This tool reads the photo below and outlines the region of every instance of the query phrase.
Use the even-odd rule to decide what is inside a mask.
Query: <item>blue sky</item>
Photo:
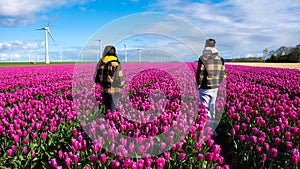
[[[180,18],[184,20],[179,22],[186,22],[186,25],[173,31],[170,35],[176,36],[184,29],[192,28],[183,34],[188,34],[192,32],[196,35],[200,32],[199,38],[194,42],[199,42],[199,50],[203,50],[203,36],[216,39],[219,52],[224,58],[233,58],[254,56],[258,56],[262,55],[262,50],[266,48],[273,50],[283,45],[288,46],[294,46],[300,43],[300,3],[292,0],[279,1],[267,0],[254,0],[250,1],[234,0],[218,0],[214,1],[202,0],[197,1],[179,0],[112,0],[108,1],[100,0],[53,0],[49,1],[43,0],[38,1],[28,0],[0,0],[0,62],[13,61],[28,61],[29,54],[32,61],[44,61],[44,32],[35,30],[47,26],[49,19],[51,22],[50,29],[55,39],[55,43],[49,38],[49,53],[51,61],[58,61],[62,57],[63,61],[77,61],[82,50],[86,48],[86,45],[92,43],[97,44],[95,35],[105,28],[117,23],[116,29],[120,32],[124,29],[129,29],[132,25],[134,26],[145,22],[149,23],[141,26],[145,30],[152,31],[155,33],[162,32],[168,34],[172,28],[168,20],[160,19],[154,20],[149,16],[144,19],[136,20],[131,16],[145,12],[158,12]],[[144,48],[149,41],[155,42],[156,46],[160,46],[166,49],[168,48],[167,52],[184,57],[184,61],[191,61],[195,60],[197,56],[184,56],[185,51],[177,47],[178,41],[168,38],[163,38],[155,36],[132,35],[131,37],[121,37],[122,33],[118,33],[114,36],[120,35],[120,41],[117,45],[119,54],[123,54],[123,44],[126,43],[129,56],[137,55],[137,48]],[[105,39],[109,34],[99,35]],[[102,40],[105,45],[111,42]],[[146,55],[147,51],[141,54]],[[157,23],[155,27],[153,23]],[[194,31],[196,28],[198,32]]]

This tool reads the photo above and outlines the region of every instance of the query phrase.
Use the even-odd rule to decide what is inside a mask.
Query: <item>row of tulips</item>
[[[299,78],[300,74],[299,70],[268,68],[262,68],[242,66],[234,66],[226,65],[227,75],[227,94],[226,113],[222,121],[227,124],[234,142],[236,157],[239,161],[241,166],[249,166],[249,168],[298,168],[300,159],[299,153],[300,137],[300,98],[296,96],[299,94],[299,80],[294,79],[295,77]],[[283,91],[288,92],[283,94]]]
[[[92,76],[95,65],[81,65],[47,66],[0,68],[3,75],[0,80],[0,137],[0,163],[3,168],[97,168],[170,168],[176,167],[183,168],[192,168],[196,166],[200,168],[229,168],[224,162],[224,158],[220,155],[221,147],[210,138],[211,130],[205,126],[206,120],[206,115],[203,108],[198,109],[197,100],[193,99],[198,96],[192,84],[194,78],[191,74],[190,79],[180,78],[183,73],[190,74],[187,69],[182,69],[180,64],[175,63],[169,68],[165,70],[166,64],[161,64],[153,69],[153,65],[142,65],[143,71],[135,77],[131,75],[141,68],[131,69],[137,65],[124,65],[124,73],[129,79],[125,79],[127,84],[121,95],[118,112],[108,112],[105,116],[99,116],[98,108],[100,103],[94,98],[101,97],[98,86],[92,83]],[[144,77],[145,81],[135,82]],[[170,85],[170,80],[178,86]]]
[[[300,97],[300,77],[299,70],[295,69],[273,68],[259,67],[255,67],[255,70],[253,67],[247,66],[234,66],[234,69],[238,69],[240,71],[236,72],[232,72],[237,76],[241,76],[241,77],[253,82],[271,87],[278,89],[283,93],[288,93],[291,99],[295,96],[296,96]],[[228,65],[229,69],[233,66]]]

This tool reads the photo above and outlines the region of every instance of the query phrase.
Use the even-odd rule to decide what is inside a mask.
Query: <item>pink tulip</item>
[[[170,160],[170,153],[166,151],[166,152],[163,153],[163,155],[166,160]]]
[[[213,161],[214,155],[214,153],[208,152],[206,152],[205,156],[205,160],[208,161]]]
[[[78,163],[79,158],[78,160],[79,155],[77,154],[73,155],[73,158],[72,159],[74,163]]]
[[[26,154],[28,153],[28,148],[27,147],[23,147],[22,150],[23,153]]]
[[[178,160],[183,161],[185,159],[186,155],[186,153],[180,153],[179,158],[178,156]]]
[[[200,149],[201,145],[201,143],[200,142],[196,142],[195,145],[195,150],[198,151]]]
[[[161,157],[158,157],[160,158],[155,159],[156,167],[158,169],[163,169],[163,168],[165,164],[165,159]]]
[[[50,161],[50,164],[51,166],[56,168],[57,167],[57,163],[56,158],[52,158]]]
[[[221,149],[220,145],[213,145],[213,152],[216,154],[220,154],[221,153]]]
[[[293,143],[289,141],[286,141],[286,149],[292,149],[293,145]]]
[[[97,162],[97,156],[94,154],[92,154],[90,158],[90,162],[95,163]]]
[[[285,140],[289,141],[291,138],[291,133],[287,131],[286,131],[284,135],[285,139]]]
[[[7,152],[8,156],[10,156],[10,158],[13,154],[13,150],[12,149],[8,149]]]
[[[213,139],[209,138],[206,140],[206,144],[209,148],[210,147],[213,145],[214,141]]]
[[[199,161],[203,159],[203,154],[200,153],[198,154],[196,159]]]
[[[100,158],[101,163],[105,164],[107,162],[106,155],[107,154],[102,154],[101,153]]]
[[[36,138],[36,133],[32,133],[31,138],[34,139]]]
[[[255,127],[253,128],[252,129],[252,134],[255,135],[258,133],[258,129]]]
[[[18,135],[14,135],[13,138],[14,142],[17,143],[19,142],[19,136]]]
[[[33,159],[36,155],[35,151],[32,151],[31,156]]]
[[[275,148],[271,148],[270,156],[273,158],[276,158],[277,156],[278,150]]]
[[[281,140],[280,138],[276,137],[274,141],[275,145],[278,146],[280,144]]]
[[[255,144],[257,143],[257,137],[255,136],[251,136],[250,138],[254,145]]]
[[[119,169],[120,165],[120,162],[116,161],[117,160],[112,160],[111,164],[111,168],[114,169]]]
[[[46,139],[47,135],[47,134],[43,132],[41,135],[41,139],[44,140]]]
[[[223,164],[224,160],[225,159],[221,156],[220,155],[218,159],[217,160],[217,161],[219,165]]]
[[[59,159],[62,159],[63,157],[63,153],[61,149],[60,151],[59,149],[58,154]]]
[[[71,159],[68,157],[66,157],[65,160],[65,165],[68,167],[70,167],[71,163]]]

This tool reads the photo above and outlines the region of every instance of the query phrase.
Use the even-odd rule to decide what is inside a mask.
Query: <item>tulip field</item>
[[[216,104],[216,108],[220,121],[217,130],[221,136],[213,137],[205,111],[205,107],[198,102],[195,81],[196,62],[190,63],[126,63],[122,64],[125,86],[120,94],[117,111],[103,113],[102,99],[99,85],[93,83],[93,75],[96,64],[90,64],[41,65],[29,66],[0,67],[0,168],[80,168],[145,169],[179,168],[186,169],[200,168],[227,169],[231,168],[236,169],[242,168],[257,169],[263,168],[272,169],[297,169],[300,165],[300,70],[279,68],[255,67],[235,65],[226,65],[226,80],[220,87],[219,94],[224,97],[219,97]]]

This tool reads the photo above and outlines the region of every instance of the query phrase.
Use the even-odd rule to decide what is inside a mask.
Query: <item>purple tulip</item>
[[[216,154],[220,154],[221,150],[221,149],[220,145],[213,145],[213,152]]]
[[[163,169],[163,168],[165,164],[165,159],[161,157],[155,159],[156,167],[158,169]]]
[[[12,149],[8,149],[7,151],[7,155],[11,157],[13,154],[13,150]]]
[[[66,157],[65,160],[65,165],[68,167],[70,167],[71,163],[71,159],[68,157]]]
[[[219,156],[217,160],[217,161],[219,165],[223,164],[224,160],[225,159],[221,156]]]
[[[22,150],[23,153],[26,154],[28,153],[28,148],[27,147],[23,147]]]
[[[275,145],[278,146],[280,144],[281,140],[280,138],[276,137],[274,141]]]
[[[285,139],[285,140],[289,141],[291,138],[291,133],[287,131],[286,131],[284,135]]]
[[[201,143],[200,142],[196,142],[195,145],[195,150],[198,151],[201,147]]]
[[[166,151],[166,152],[163,153],[163,155],[165,159],[166,160],[170,160],[170,153]]]
[[[257,137],[255,136],[251,136],[250,138],[254,145],[255,144],[257,143]]]
[[[90,158],[90,162],[95,163],[97,162],[97,156],[94,154],[92,154]]]
[[[120,162],[116,161],[117,160],[112,160],[111,164],[111,168],[114,169],[119,169],[120,165]]]
[[[59,159],[62,159],[63,157],[63,153],[61,149],[60,151],[59,149],[58,154]]]
[[[100,154],[100,159],[101,163],[105,164],[107,162],[106,155],[107,154]]]
[[[180,142],[176,144],[176,149],[174,150],[179,151],[180,151],[182,147],[183,143],[181,142]]]
[[[35,151],[32,151],[31,156],[33,159],[36,155]]]
[[[34,139],[36,138],[36,133],[32,133],[31,138]]]
[[[47,135],[47,134],[43,132],[41,135],[41,139],[44,140],[46,139]]]
[[[183,161],[185,159],[186,155],[186,153],[180,153],[179,158],[178,156],[178,160]]]
[[[166,145],[164,142],[161,142],[160,145],[160,149],[163,149],[161,150],[165,149]]]
[[[56,158],[52,158],[50,161],[50,164],[51,166],[56,168],[57,167],[57,163]]]
[[[210,147],[213,145],[214,141],[213,139],[209,138],[206,140],[206,144],[209,148]]]
[[[17,147],[16,145],[12,145],[11,148],[14,152],[15,151]]]
[[[72,159],[74,163],[78,163],[79,158],[78,160],[79,155],[77,154],[73,155],[73,158]]]
[[[14,142],[17,143],[19,142],[19,136],[18,135],[14,135],[13,138]]]
[[[278,150],[275,148],[271,148],[270,156],[273,158],[276,158],[277,156]]]
[[[200,153],[198,154],[196,159],[199,161],[203,159],[203,154]]]
[[[255,149],[257,154],[260,154],[262,150],[263,149],[259,146],[255,146],[257,147]]]
[[[213,161],[214,155],[214,153],[208,152],[206,152],[205,156],[205,160],[208,161]]]
[[[292,149],[293,145],[293,143],[289,141],[286,141],[286,149]]]
[[[269,149],[269,144],[268,143],[264,143],[264,148],[267,152]]]
[[[258,129],[255,127],[253,128],[252,129],[252,134],[255,135],[258,133]]]

